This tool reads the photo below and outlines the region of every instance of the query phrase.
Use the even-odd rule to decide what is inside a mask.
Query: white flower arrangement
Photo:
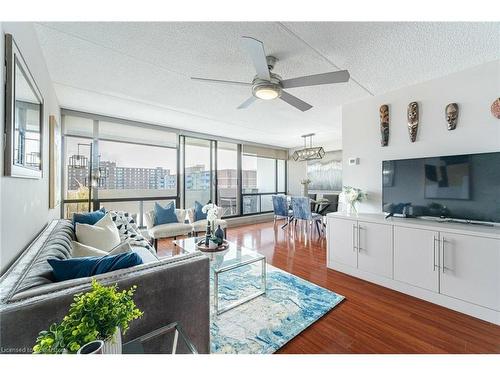
[[[357,214],[356,203],[361,202],[367,199],[367,193],[363,192],[361,189],[352,187],[350,186],[344,186],[341,195],[341,201],[347,203],[352,210]]]
[[[212,223],[218,218],[218,215],[219,207],[213,203],[208,203],[208,204],[202,207],[202,212],[207,214],[207,220]]]
[[[207,214],[207,223],[208,221],[207,230],[207,241],[209,237],[209,242],[208,244],[209,248],[214,248],[221,245],[222,241],[215,236],[215,232],[216,230],[215,226],[215,222],[218,218],[219,208],[216,204],[212,203],[208,203],[208,204],[202,207],[202,212]]]
[[[309,179],[303,179],[299,182],[303,185],[309,185],[312,181]]]
[[[347,203],[352,204],[357,202],[361,202],[367,198],[367,194],[360,189],[349,186],[344,186],[343,189],[342,193]]]

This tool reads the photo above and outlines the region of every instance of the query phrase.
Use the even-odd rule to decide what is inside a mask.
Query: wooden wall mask
[[[455,129],[457,125],[459,112],[459,108],[457,103],[451,103],[446,106],[445,113],[447,125],[448,130],[453,130]]]
[[[410,139],[411,142],[415,142],[416,140],[419,122],[419,112],[418,103],[416,102],[412,102],[408,105],[407,114],[408,124],[408,128]]]
[[[388,105],[382,105],[379,110],[380,118],[381,143],[382,148],[383,147],[388,146],[389,140],[389,109]]]

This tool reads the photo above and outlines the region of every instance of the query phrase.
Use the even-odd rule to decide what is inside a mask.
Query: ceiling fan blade
[[[282,90],[281,94],[280,99],[300,110],[304,112],[312,108],[312,105],[311,105],[292,95]]]
[[[251,86],[252,84],[250,83],[235,81],[220,80],[203,78],[195,77],[191,77],[192,80],[203,82],[221,84],[238,85],[247,86]]]
[[[283,88],[289,88],[309,86],[328,84],[339,83],[348,81],[350,77],[349,72],[345,70],[340,71],[325,73],[282,80],[281,84]]]
[[[237,107],[237,109],[246,109],[248,107],[257,100],[257,98],[253,96],[250,97]]]
[[[242,36],[242,44],[243,48],[247,51],[251,58],[256,71],[259,78],[265,80],[269,80],[271,79],[268,66],[265,52],[263,43],[260,41],[251,37]]]

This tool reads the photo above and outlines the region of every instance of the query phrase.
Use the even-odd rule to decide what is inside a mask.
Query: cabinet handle
[[[356,245],[356,240],[355,242],[356,236],[356,224],[353,224],[352,238],[353,244],[353,252],[355,252],[357,248]]]
[[[440,266],[438,265],[436,265],[436,242],[438,242],[438,250],[439,248],[439,244],[440,240],[435,236],[433,238],[433,262],[434,266],[433,271],[437,271],[436,270],[437,267],[439,270]]]
[[[366,250],[361,247],[360,238],[360,231],[366,229],[364,228],[360,225],[358,223],[358,229],[357,238],[358,244],[357,242],[358,248],[358,252],[362,251],[360,250]]]
[[[442,273],[444,274],[446,269],[450,270],[445,265],[445,244],[450,241],[448,241],[443,237],[441,241],[442,243]]]

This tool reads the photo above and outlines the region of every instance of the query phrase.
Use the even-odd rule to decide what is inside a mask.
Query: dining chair
[[[316,206],[317,194],[315,193],[309,193],[308,196],[309,197],[311,201],[310,206],[311,206],[311,210],[312,212],[316,212]]]
[[[293,216],[295,220],[301,220],[302,222],[306,222],[306,231],[308,226],[311,230],[314,222],[319,236],[321,236],[320,224],[322,223],[322,216],[319,214],[311,211],[311,205],[310,198],[306,197],[292,197],[291,200],[292,204]]]
[[[286,219],[288,225],[290,218],[291,214],[291,210],[289,210],[287,198],[285,195],[273,195],[272,198],[274,218],[274,223],[276,223],[276,219]]]

